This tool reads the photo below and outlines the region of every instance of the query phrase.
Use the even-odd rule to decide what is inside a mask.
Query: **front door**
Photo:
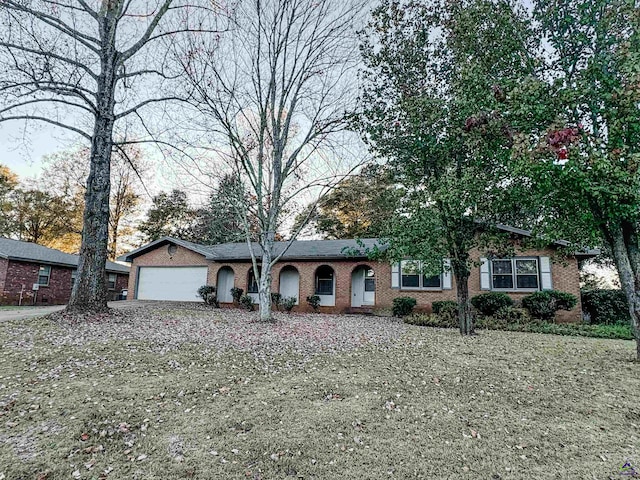
[[[375,277],[374,272],[371,268],[364,267],[358,267],[352,274],[352,292],[351,307],[359,307],[367,305],[375,305]]]

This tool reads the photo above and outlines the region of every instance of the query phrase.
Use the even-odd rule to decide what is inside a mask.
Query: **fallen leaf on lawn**
[[[80,437],[81,440],[84,441],[88,440],[90,438],[89,434],[85,433],[82,433]]]

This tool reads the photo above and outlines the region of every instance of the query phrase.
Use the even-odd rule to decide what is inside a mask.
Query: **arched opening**
[[[247,287],[246,291],[248,296],[249,296],[253,299],[253,303],[259,303],[259,277],[261,273],[259,266],[258,269],[258,277],[256,277],[253,266],[248,269],[247,280]]]
[[[320,296],[320,306],[335,306],[335,273],[332,267],[326,265],[318,267],[315,273],[315,295]]]
[[[233,269],[230,267],[226,266],[219,269],[217,277],[217,297],[219,302],[224,303],[233,303],[233,298],[230,290],[234,287],[234,277],[235,277]]]
[[[351,288],[352,286],[351,306],[353,307],[370,306],[375,305],[375,293],[376,287],[375,272],[369,265],[360,265],[353,270]]]
[[[279,279],[279,292],[283,299],[293,297],[297,298],[295,304],[299,304],[299,272],[294,266],[286,266],[281,269]]]

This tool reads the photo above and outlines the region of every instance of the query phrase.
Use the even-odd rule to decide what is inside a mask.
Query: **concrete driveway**
[[[46,315],[64,309],[66,305],[57,305],[53,306],[38,306],[8,307],[0,307],[0,322],[11,320],[22,320]],[[109,307],[118,309],[131,307],[139,303],[136,301],[117,301],[117,302],[108,302]]]

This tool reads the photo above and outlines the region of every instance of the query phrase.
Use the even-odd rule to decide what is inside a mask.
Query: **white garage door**
[[[141,300],[195,301],[202,301],[197,295],[197,291],[199,287],[207,284],[207,266],[203,267],[140,267],[138,274],[138,279],[137,298]]]

